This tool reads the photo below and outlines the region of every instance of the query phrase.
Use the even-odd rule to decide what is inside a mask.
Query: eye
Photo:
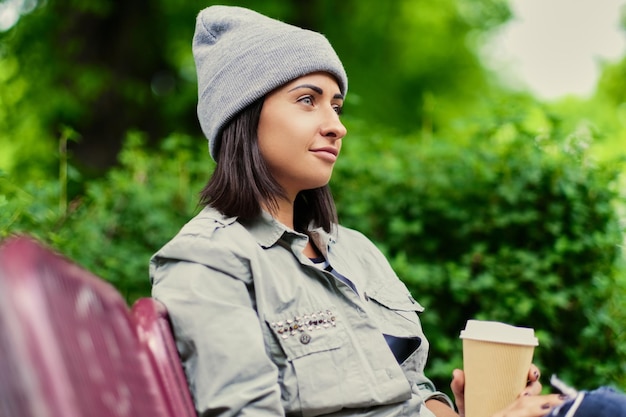
[[[298,99],[297,101],[304,104],[309,105],[313,105],[314,103],[313,97],[309,95],[307,95]]]
[[[337,115],[341,115],[343,112],[343,107],[339,105],[333,105],[333,108]]]

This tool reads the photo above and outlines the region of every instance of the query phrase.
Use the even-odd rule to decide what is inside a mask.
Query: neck
[[[264,205],[263,208],[268,212],[278,221],[289,228],[294,229],[294,201],[286,200],[277,200],[278,206],[272,210],[268,207]]]

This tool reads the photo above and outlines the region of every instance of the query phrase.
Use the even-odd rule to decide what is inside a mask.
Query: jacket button
[[[311,340],[311,336],[307,333],[302,333],[300,337],[300,342],[303,344],[308,344]]]

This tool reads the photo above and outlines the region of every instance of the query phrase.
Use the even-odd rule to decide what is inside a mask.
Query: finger
[[[539,368],[533,364],[531,364],[528,374],[528,383],[531,383],[539,380],[541,375]]]
[[[536,382],[530,382],[520,394],[520,397],[525,396],[535,396],[541,394],[542,390],[542,384],[538,381],[534,381]]]
[[[453,378],[451,382],[450,386],[453,392],[453,393],[463,395],[464,391],[465,381],[464,372],[459,369],[454,369],[452,376]]]
[[[557,406],[563,403],[564,400],[559,395],[551,394],[552,395],[532,396],[528,396],[519,398],[507,408],[494,415],[494,417],[526,417],[531,416],[535,417],[544,416],[548,414]]]
[[[452,391],[455,398],[455,403],[460,415],[464,415],[465,408],[464,407],[464,395],[465,379],[464,372],[459,369],[453,369],[453,378],[450,385]]]
[[[550,413],[554,408],[560,405],[564,402],[564,398],[562,396],[555,394],[544,396],[534,398],[541,398],[542,400],[538,407],[538,411],[540,416],[546,415]]]

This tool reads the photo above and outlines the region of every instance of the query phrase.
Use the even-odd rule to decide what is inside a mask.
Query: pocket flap
[[[310,354],[339,348],[342,344],[341,324],[339,319],[334,313],[332,307],[322,309],[313,309],[307,312],[285,312],[278,316],[266,316],[265,320],[269,328],[278,340],[288,359],[292,360]]]
[[[424,307],[415,300],[404,284],[400,282],[401,288],[397,285],[385,286],[381,286],[371,289],[366,293],[369,298],[374,300],[379,303],[392,310],[407,311],[414,311],[420,313],[424,311]]]

